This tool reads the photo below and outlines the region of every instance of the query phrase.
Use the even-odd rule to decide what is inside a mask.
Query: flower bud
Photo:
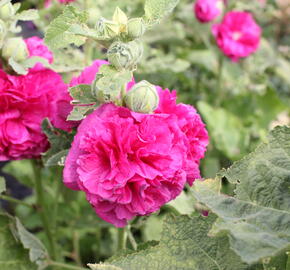
[[[2,56],[7,60],[12,57],[15,61],[20,62],[26,59],[28,56],[29,55],[28,50],[26,44],[22,38],[18,37],[13,37],[15,38],[10,38],[6,40],[6,41],[3,45],[2,52]]]
[[[0,49],[2,48],[4,39],[6,35],[7,30],[6,29],[5,23],[0,19]]]
[[[9,1],[7,4],[6,4],[1,7],[0,8],[0,19],[5,20],[6,20],[12,17],[15,13],[13,6]]]
[[[142,18],[133,18],[129,20],[127,26],[128,37],[133,39],[140,38],[144,33],[146,29],[145,26],[144,22]]]
[[[131,110],[135,112],[142,113],[151,113],[158,107],[159,101],[159,97],[157,92],[155,86],[144,80],[134,85],[130,91],[125,95],[124,100],[125,103],[127,107]]]
[[[91,90],[93,95],[97,100],[97,101],[101,103],[105,103],[116,102],[119,98],[120,94],[120,90],[115,87],[113,87],[108,83],[100,83],[100,81],[99,80],[103,77],[97,75],[96,78],[93,83],[92,86]]]
[[[108,50],[107,54],[109,62],[113,65],[114,65],[117,70],[124,70],[122,69],[134,70],[136,67],[137,63],[141,60],[143,52],[143,48],[141,43],[137,41],[133,41],[128,43],[123,43],[118,41],[118,42],[113,43]]]
[[[120,29],[119,24],[113,21],[107,20],[105,18],[101,18],[97,23],[96,28],[98,32],[98,34],[107,38],[111,39],[119,35],[120,31]]]

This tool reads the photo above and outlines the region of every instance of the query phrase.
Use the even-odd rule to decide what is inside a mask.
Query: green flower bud
[[[134,39],[139,38],[145,33],[146,27],[145,29],[145,24],[142,18],[133,18],[129,20],[127,26],[127,31],[128,37]]]
[[[0,19],[5,20],[6,20],[12,17],[15,13],[13,5],[9,2],[8,3],[4,5],[1,7],[0,8]]]
[[[135,112],[144,113],[153,113],[154,110],[158,107],[159,101],[159,97],[157,92],[155,86],[144,80],[134,85],[130,91],[125,95],[124,100],[125,103],[128,108]]]
[[[120,41],[113,43],[108,50],[107,54],[109,62],[118,70],[128,69],[129,70],[134,70],[136,67],[137,63],[141,60],[143,52],[143,48],[141,43],[137,41],[133,41],[128,43],[118,42]]]
[[[0,19],[0,49],[2,48],[4,39],[6,35],[7,31],[5,23]]]
[[[3,45],[2,52],[2,56],[7,60],[12,57],[15,61],[20,62],[26,59],[28,56],[29,55],[26,44],[22,38],[18,37],[13,37],[15,38],[10,38],[6,40],[6,41]]]
[[[98,32],[98,34],[106,38],[107,38],[111,39],[119,35],[120,32],[120,28],[119,24],[113,21],[107,20],[105,18],[101,18],[97,23],[96,28]]]

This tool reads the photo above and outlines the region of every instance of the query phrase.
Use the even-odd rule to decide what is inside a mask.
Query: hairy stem
[[[128,226],[126,230],[126,233],[127,231],[129,241],[133,249],[136,251],[138,246],[132,233],[131,230],[130,226]]]
[[[34,175],[34,180],[36,196],[37,203],[38,209],[43,226],[49,245],[50,255],[52,259],[56,258],[56,254],[55,241],[53,235],[51,231],[49,219],[48,219],[45,207],[45,201],[41,176],[41,170],[39,165],[36,160],[32,160],[32,164]]]

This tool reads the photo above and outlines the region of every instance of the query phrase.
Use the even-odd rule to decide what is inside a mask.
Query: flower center
[[[240,32],[235,32],[232,34],[232,38],[236,41],[240,39],[242,35],[242,33]]]

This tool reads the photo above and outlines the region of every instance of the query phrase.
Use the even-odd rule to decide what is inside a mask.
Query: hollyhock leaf
[[[233,164],[228,170],[221,173],[221,176],[226,177],[231,183],[236,184],[235,197],[230,197],[222,194],[218,194],[206,181],[195,182],[194,191],[195,198],[204,204],[219,217],[212,229],[210,233],[214,235],[224,232],[228,233],[231,247],[245,262],[252,263],[273,256],[282,251],[290,247],[290,198],[289,194],[290,184],[290,127],[278,127],[271,132],[267,142],[262,144],[252,153],[240,161]]]
[[[93,270],[122,270],[121,268],[113,266],[107,265],[98,265],[88,264],[89,267]]]
[[[68,150],[63,150],[59,152],[56,154],[55,154],[48,158],[45,164],[45,166],[49,167],[52,166],[63,166],[64,162],[69,150],[67,149]]]
[[[17,232],[15,236],[15,229],[13,234],[10,227],[14,225],[14,219],[4,214],[0,213],[0,270],[36,270],[37,266],[30,261],[29,257],[28,250],[24,249],[21,243],[16,240]]]
[[[160,20],[165,16],[171,12],[177,5],[179,1],[180,0],[146,0],[144,9],[145,11],[145,15],[146,19],[153,23]]]
[[[216,217],[213,215],[208,217],[197,216],[193,217],[183,216],[168,216],[165,221],[163,227],[162,237],[159,244],[141,251],[130,254],[124,257],[115,259],[108,264],[100,265],[95,265],[93,269],[103,269],[96,267],[103,266],[116,266],[124,270],[142,270],[148,269],[161,270],[178,269],[183,270],[206,269],[215,269],[234,270],[247,269],[248,266],[240,261],[239,257],[230,249],[227,237],[221,237],[213,238],[206,236]]]
[[[81,84],[70,88],[69,91],[71,96],[74,100],[74,105],[76,101],[77,102],[80,104],[89,104],[96,103],[96,98],[92,95],[91,86],[92,85],[85,84]]]
[[[15,17],[16,20],[26,21],[30,21],[38,19],[39,17],[38,11],[35,9],[28,9],[30,10],[25,10],[17,14]]]
[[[45,165],[46,166],[51,166],[60,165],[58,164],[62,159],[62,158],[66,156],[66,152],[63,152],[70,148],[72,140],[73,140],[73,133],[68,133],[62,130],[53,127],[47,118],[42,123],[42,130],[46,135],[50,143],[50,148],[47,152],[43,154],[42,158]]]
[[[10,2],[12,1],[10,0],[1,0],[0,3],[0,7],[4,6],[5,5]]]
[[[17,74],[24,75],[26,75],[28,73],[28,69],[23,65],[21,65],[23,64],[16,61],[12,58],[9,58],[8,62],[9,64]]]
[[[0,177],[0,194],[6,191],[6,183],[4,177]]]
[[[78,121],[84,119],[86,115],[93,111],[97,106],[98,105],[89,105],[87,106],[74,106],[73,110],[70,113],[67,118],[67,120],[72,121]]]
[[[198,102],[198,108],[204,118],[211,135],[211,138],[214,142],[216,147],[225,154],[228,158],[235,160],[242,157],[246,151],[248,144],[249,136],[242,123],[240,119],[230,112],[222,108],[217,109],[212,107],[208,104],[204,102]]]
[[[65,6],[63,13],[50,23],[46,32],[45,39],[45,43],[52,49],[56,49],[66,47],[71,44],[75,44],[76,46],[80,46],[85,42],[86,38],[77,35],[70,32],[70,27],[73,25],[86,23],[88,16],[87,12],[84,11],[80,12],[75,8],[71,6]]]
[[[16,224],[17,233],[21,242],[23,245],[23,247],[29,250],[29,257],[31,261],[35,263],[39,266],[45,265],[46,264],[46,260],[48,257],[48,253],[45,247],[41,241],[28,231],[27,231],[18,218],[15,218]]]

